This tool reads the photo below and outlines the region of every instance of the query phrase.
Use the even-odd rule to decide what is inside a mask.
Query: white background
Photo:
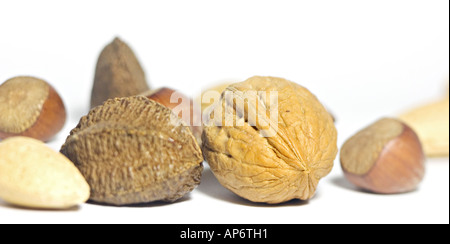
[[[236,0],[218,1],[209,0],[173,1],[9,1],[1,0],[0,5],[0,83],[14,76],[29,75],[40,77],[52,84],[61,95],[68,110],[68,121],[62,132],[48,145],[58,151],[69,132],[88,111],[90,95],[97,57],[104,46],[118,36],[128,43],[136,53],[147,74],[148,81],[152,88],[168,86],[193,96],[204,88],[221,81],[242,81],[254,75],[279,76],[296,82],[310,89],[336,116],[339,135],[338,146],[356,131],[383,116],[393,116],[415,105],[435,99],[443,95],[448,84],[449,60],[449,0],[330,1],[261,1]],[[254,204],[238,197],[221,186],[206,166],[200,186],[182,200],[172,204],[153,203],[137,207],[114,207],[86,204],[67,211],[41,211],[16,208],[0,201],[0,223],[449,223],[449,158],[428,160],[425,179],[415,192],[397,195],[377,195],[358,191],[344,179],[337,158],[333,171],[319,183],[317,195],[309,201],[293,201],[279,205]]]

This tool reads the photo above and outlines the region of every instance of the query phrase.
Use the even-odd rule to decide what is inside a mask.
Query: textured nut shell
[[[24,207],[37,208],[59,209],[68,208],[83,203],[88,200],[90,191],[87,183],[76,167],[65,157],[49,148],[42,142],[31,138],[23,137],[16,137],[7,139],[0,143],[0,197],[7,202]]]
[[[31,77],[15,77],[8,80],[0,86],[0,115],[0,131],[12,133],[21,133],[32,126],[36,121],[49,94],[49,85],[43,80]]]
[[[175,201],[194,189],[200,182],[203,160],[200,149],[187,125],[183,122],[167,108],[142,96],[119,98],[109,100],[90,111],[88,115],[82,118],[76,128],[72,130],[70,135],[61,149],[62,153],[71,159],[85,177],[91,187],[91,200],[98,202],[116,205],[121,205],[148,202],[160,200],[169,201]]]
[[[418,135],[422,143],[426,155],[430,157],[449,157],[449,98],[447,97],[441,100],[424,105],[411,110],[399,116],[399,118],[411,127]]]
[[[225,91],[232,91],[236,94],[245,91],[278,91],[278,129],[275,136],[269,137],[262,137],[259,132],[263,127],[258,123],[253,127],[249,125],[248,121],[244,121],[243,126],[218,126],[223,118],[218,116],[205,122],[203,137],[203,153],[214,174],[222,185],[244,198],[255,202],[278,203],[297,198],[305,200],[310,198],[314,195],[319,180],[331,171],[337,152],[337,133],[331,117],[315,96],[303,87],[285,79],[270,77],[252,77],[246,81],[229,86]],[[243,111],[236,111],[233,101],[229,101],[223,97],[221,102],[216,105],[221,107],[224,114],[233,114],[234,124],[238,121],[246,120],[249,114],[257,112],[246,106]],[[260,107],[269,107],[268,102],[256,97]]]
[[[178,113],[179,118],[180,118],[189,125],[192,132],[200,146],[202,143],[201,139],[202,131],[202,114],[197,105],[193,100],[185,95],[170,88],[164,87],[159,89],[145,92],[140,94],[165,106],[172,110],[180,106],[188,105],[187,104],[189,101],[189,113],[187,116],[183,114],[184,108]],[[175,102],[171,102],[171,97],[175,92],[176,98],[180,98]]]
[[[2,115],[0,118],[0,139],[16,136],[24,136],[34,138],[43,141],[47,141],[54,137],[64,126],[66,119],[66,110],[63,102],[61,98],[54,88],[44,81],[33,77],[16,77],[9,80],[1,86],[13,83],[18,83],[11,89],[18,89],[9,94],[4,94],[0,95],[0,110]]]
[[[214,104],[214,102],[218,102],[220,100],[220,95],[226,88],[232,84],[231,82],[223,82],[225,83],[216,84],[218,85],[209,88],[203,91],[201,95],[194,100],[198,103],[201,104],[201,108],[202,112],[203,112]],[[214,92],[218,94],[219,96],[215,97],[216,96],[210,97],[210,96],[215,94],[208,92]]]
[[[148,84],[147,84],[144,72],[135,55],[128,45],[116,37],[113,42],[106,46],[101,53],[98,59],[95,74],[94,83],[91,95],[91,108],[100,105],[106,100],[111,98],[133,96],[149,90]]]
[[[343,171],[346,178],[355,185],[363,189],[376,193],[387,194],[401,193],[414,190],[423,179],[425,172],[425,158],[421,144],[419,139],[414,131],[406,125],[397,120],[397,123],[401,125],[401,131],[391,139],[385,142],[380,151],[373,152],[376,157],[372,159],[365,157],[356,157],[353,155],[368,153],[367,150],[361,150],[361,147],[352,147],[352,143],[345,143],[342,149],[340,159]],[[368,136],[361,137],[353,136],[350,140],[368,141],[373,141],[374,137],[373,132]],[[349,166],[352,164],[365,164],[371,166],[366,172],[358,172],[355,166]],[[362,159],[369,160],[373,160],[373,162],[368,162],[358,161]],[[374,149],[373,146],[365,144],[365,147]]]

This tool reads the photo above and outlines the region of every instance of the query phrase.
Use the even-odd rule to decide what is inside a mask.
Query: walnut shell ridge
[[[244,82],[234,84],[229,86],[222,95],[221,99],[212,110],[205,111],[207,114],[202,137],[203,141],[203,154],[215,176],[222,185],[242,197],[254,202],[279,203],[295,199],[307,200],[313,197],[320,179],[325,176],[331,171],[337,152],[337,132],[331,116],[315,96],[305,88],[299,85],[281,78],[255,76]],[[272,104],[272,100],[258,95],[253,98],[245,97],[245,93],[250,91],[260,91],[265,92],[276,91],[278,95],[277,104]],[[251,120],[252,115],[266,115],[277,111],[277,116],[270,117],[272,124],[262,123],[265,119]],[[228,91],[234,94],[230,99],[224,93]],[[243,106],[238,105],[239,100],[244,101]],[[252,99],[257,104],[250,104]],[[269,131],[272,135],[265,135]]]

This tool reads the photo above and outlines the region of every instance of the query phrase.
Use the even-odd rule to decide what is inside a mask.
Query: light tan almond
[[[399,116],[399,118],[411,127],[418,135],[424,148],[425,154],[429,157],[449,157],[449,97],[447,96],[446,98],[414,108]]]
[[[31,208],[54,209],[63,209],[72,207],[85,202],[88,200],[90,192],[89,186],[84,178],[72,162],[63,155],[51,149],[42,142],[35,139],[24,137],[13,137],[7,139],[0,143],[0,198],[5,201],[11,204]]]

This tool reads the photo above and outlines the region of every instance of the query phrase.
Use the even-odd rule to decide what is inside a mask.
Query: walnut
[[[279,203],[294,199],[310,199],[314,195],[319,180],[331,171],[337,152],[337,133],[331,116],[317,98],[304,87],[284,79],[271,77],[252,77],[246,81],[230,85],[223,93],[220,101],[210,109],[206,111],[204,116],[205,124],[203,135],[203,154],[211,169],[216,177],[222,185],[240,196],[254,202]]]

